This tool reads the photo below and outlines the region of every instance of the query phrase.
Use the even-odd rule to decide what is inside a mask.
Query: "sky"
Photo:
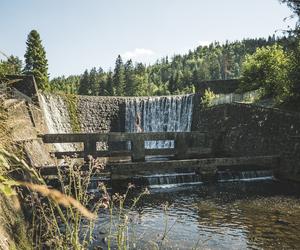
[[[279,35],[289,26],[293,27],[296,20],[283,21],[292,14],[290,9],[276,0],[83,0],[0,0],[0,50],[8,55],[12,54],[24,59],[27,35],[33,28],[39,32],[46,51],[49,65],[50,78],[63,75],[80,74],[85,70],[94,67],[101,67],[106,70],[114,67],[115,59],[119,53],[124,60],[131,59],[149,64],[166,55],[183,54],[200,45],[205,45],[214,41],[239,40],[246,38],[267,37],[274,34]]]

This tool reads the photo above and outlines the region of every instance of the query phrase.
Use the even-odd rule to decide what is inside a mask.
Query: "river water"
[[[144,196],[138,204],[136,208],[128,212],[130,222],[127,232],[129,249],[261,249],[300,249],[300,185],[283,183],[268,179],[258,181],[233,181],[210,184],[202,184],[168,188],[158,188],[150,189],[150,195]],[[104,209],[99,215],[99,219],[96,226],[95,245],[106,248],[105,234],[108,229],[108,212]],[[167,211],[163,209],[165,203],[169,203]],[[136,196],[139,190],[134,190],[132,196]],[[165,238],[164,231],[168,231]]]

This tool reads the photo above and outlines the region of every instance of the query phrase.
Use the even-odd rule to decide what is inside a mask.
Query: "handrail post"
[[[86,138],[88,139],[84,141],[84,150],[85,160],[88,160],[88,156],[91,155],[91,156],[95,156],[97,152],[97,140],[93,139],[95,138],[88,137],[90,138]]]
[[[174,141],[176,152],[176,159],[182,159],[186,158],[188,149],[188,147],[185,134],[179,133],[175,135]]]
[[[135,162],[140,162],[145,161],[145,147],[144,138],[140,137],[136,137],[131,140],[132,152],[132,161]]]

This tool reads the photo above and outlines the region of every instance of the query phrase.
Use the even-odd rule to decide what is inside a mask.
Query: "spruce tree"
[[[114,96],[115,94],[113,85],[114,85],[113,77],[113,73],[110,71],[107,73],[106,88],[105,94],[108,96]]]
[[[115,94],[118,96],[123,96],[125,93],[125,74],[124,65],[122,59],[120,55],[119,54],[116,60],[114,72],[113,78],[113,82],[115,90]]]
[[[89,93],[89,74],[88,70],[85,70],[84,73],[80,79],[79,87],[78,92],[78,94],[83,95],[88,95]]]
[[[25,62],[24,73],[30,75],[34,75],[37,84],[40,89],[46,89],[49,87],[48,64],[48,62],[46,58],[46,53],[41,41],[39,33],[35,30],[32,30],[29,34],[26,43],[27,47],[26,52],[24,56],[25,58]]]
[[[100,96],[104,96],[106,93],[105,94],[106,88],[106,74],[104,70],[100,67],[98,70],[98,93]]]
[[[135,93],[135,80],[134,69],[133,65],[132,60],[128,60],[125,64],[125,95],[129,96],[133,96]]]

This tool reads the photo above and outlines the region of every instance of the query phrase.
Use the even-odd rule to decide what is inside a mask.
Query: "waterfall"
[[[126,100],[126,115],[125,132],[173,132],[190,131],[193,105],[193,95],[180,95],[176,96],[149,97],[131,98]],[[144,143],[146,148],[167,148],[174,147],[174,141],[152,141]]]
[[[64,100],[60,95],[44,94],[43,92],[40,96],[41,107],[43,111],[47,127],[49,133],[72,133],[72,129],[69,116],[68,109]],[[74,151],[74,146],[71,144],[67,144],[56,143],[54,146],[56,150],[61,152],[66,151]]]

